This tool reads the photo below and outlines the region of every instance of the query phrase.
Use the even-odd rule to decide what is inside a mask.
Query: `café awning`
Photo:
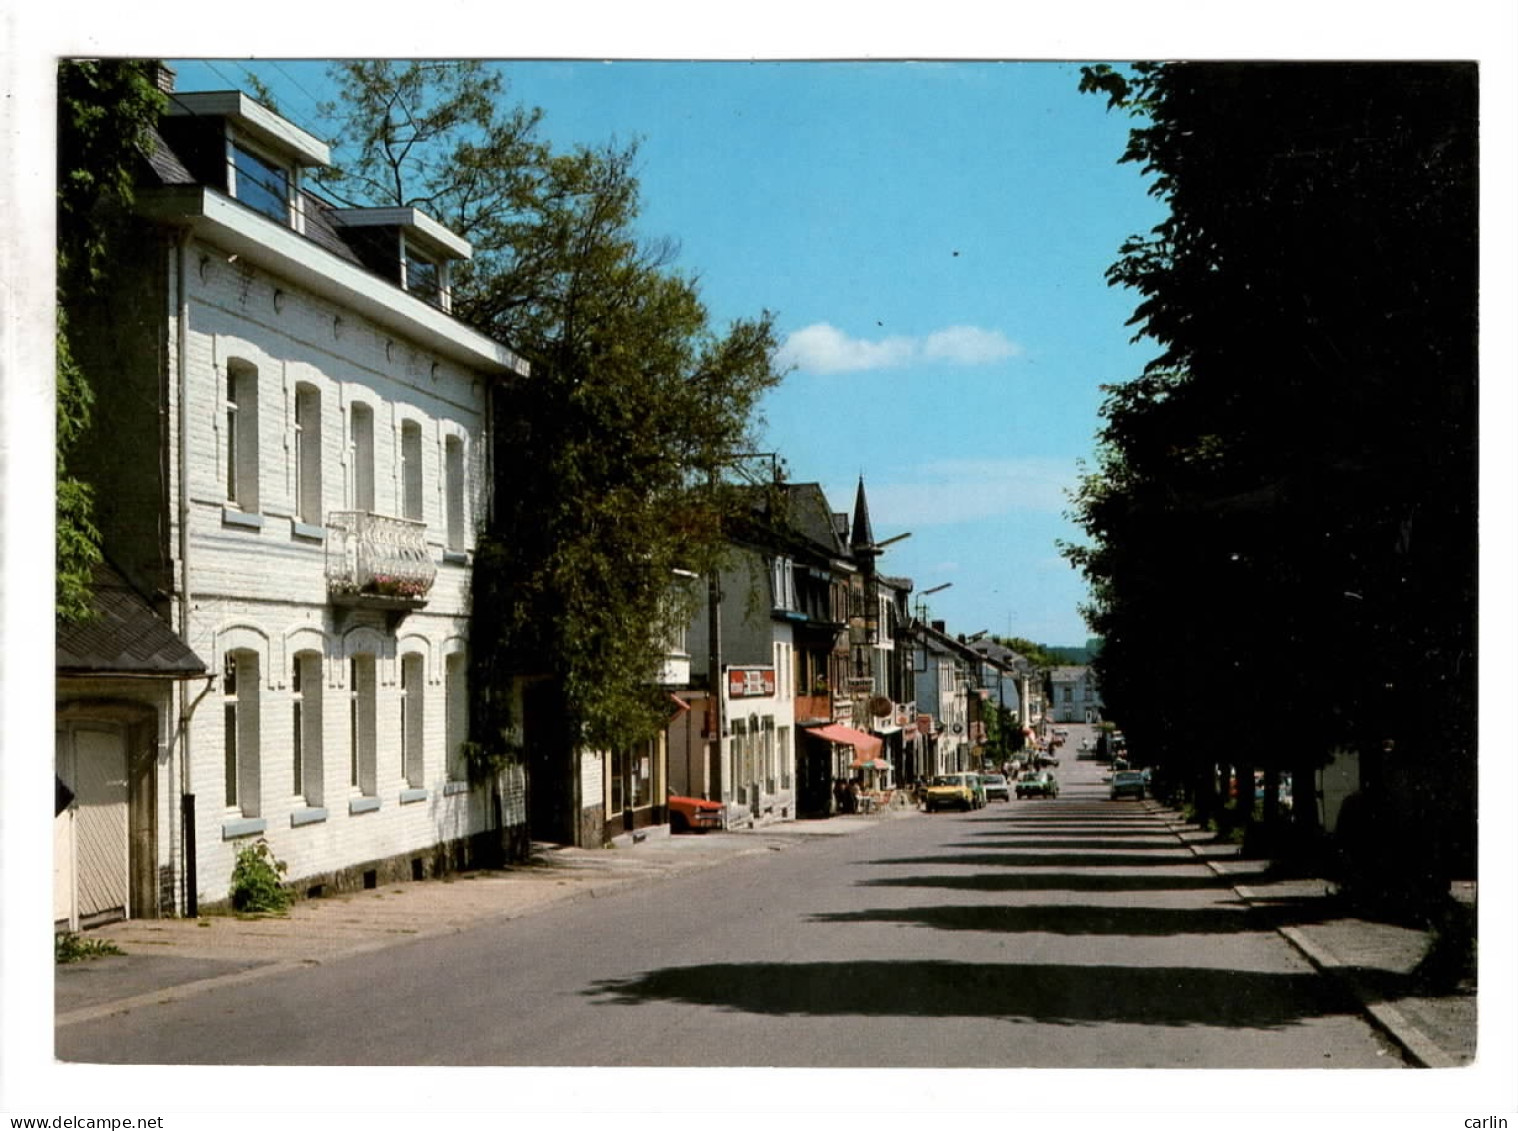
[[[878,756],[882,747],[881,739],[839,724],[830,724],[825,726],[805,728],[809,734],[815,735],[836,744],[852,746],[860,757],[873,758]]]

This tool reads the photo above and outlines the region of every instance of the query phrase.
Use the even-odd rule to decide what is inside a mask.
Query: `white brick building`
[[[175,94],[148,183],[138,190],[139,245],[129,250],[132,282],[82,324],[94,373],[108,367],[117,379],[97,386],[97,436],[87,473],[97,487],[107,555],[210,670],[208,679],[178,681],[156,727],[151,828],[130,829],[159,867],[158,907],[132,906],[133,915],[178,912],[225,898],[237,849],[265,837],[297,887],[336,889],[431,873],[498,821],[521,822],[520,789],[506,788],[501,808],[468,783],[461,748],[467,735],[468,585],[474,533],[489,498],[488,415],[492,382],[526,377],[526,363],[449,315],[448,263],[469,256],[467,243],[412,209],[334,210],[301,189],[304,172],[327,161],[326,145],[241,94]],[[60,719],[101,698],[100,688],[76,676],[59,682]]]

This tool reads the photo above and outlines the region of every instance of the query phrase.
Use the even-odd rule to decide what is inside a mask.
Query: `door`
[[[82,926],[128,916],[130,909],[130,858],[126,726],[106,722],[84,722],[71,724],[61,740],[59,775],[75,795],[73,840],[78,916]]]

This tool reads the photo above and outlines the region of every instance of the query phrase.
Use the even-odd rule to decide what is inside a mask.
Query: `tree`
[[[139,60],[64,60],[58,68],[56,399],[56,615],[61,622],[76,622],[89,616],[93,569],[101,561],[100,537],[93,520],[93,486],[72,472],[69,456],[90,426],[92,397],[91,379],[72,349],[70,313],[80,304],[107,292],[111,246],[118,224],[133,200],[132,179],[137,162],[151,152],[152,129],[166,101],[155,82],[157,63]]]
[[[494,517],[480,541],[473,580],[473,734],[485,759],[512,758],[512,681],[524,674],[545,676],[555,690],[559,749],[608,748],[647,740],[663,728],[667,712],[653,686],[667,639],[689,619],[690,601],[674,583],[676,569],[709,572],[717,563],[728,502],[719,474],[734,453],[747,447],[759,397],[776,382],[773,321],[767,312],[714,332],[694,281],[670,268],[676,249],[670,241],[645,242],[636,231],[640,194],[636,143],[554,152],[536,137],[540,111],[503,108],[504,82],[478,63],[342,63],[343,102],[336,108],[352,146],[336,184],[378,203],[415,204],[473,241],[475,255],[454,289],[457,314],[529,358],[533,377],[498,389],[493,406],[497,485]]]
[[[1339,748],[1359,750],[1370,788],[1399,798],[1443,796],[1438,810],[1414,805],[1404,811],[1441,850],[1397,861],[1431,889],[1473,862],[1475,588],[1475,68],[1455,65],[1167,64],[1085,69],[1082,85],[1139,117],[1122,160],[1141,162],[1170,215],[1149,235],[1129,238],[1107,277],[1140,295],[1132,323],[1161,350],[1138,378],[1108,389],[1096,466],[1075,495],[1075,514],[1090,542],[1066,551],[1092,585],[1088,620],[1105,644],[1096,662],[1106,703],[1138,748],[1192,774],[1201,789],[1213,762],[1307,772]],[[1441,792],[1416,788],[1435,764],[1444,778]]]

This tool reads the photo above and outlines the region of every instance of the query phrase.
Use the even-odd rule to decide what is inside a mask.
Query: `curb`
[[[1273,929],[1304,957],[1316,971],[1329,977],[1350,993],[1370,1021],[1394,1043],[1415,1066],[1427,1068],[1459,1068],[1463,1063],[1449,1056],[1396,1007],[1386,1002],[1371,1002],[1337,956],[1313,942],[1297,928],[1286,926]],[[1181,835],[1179,827],[1167,821],[1167,828],[1220,879],[1229,880],[1231,876]],[[1252,906],[1258,905],[1258,895],[1248,886],[1230,882],[1230,887],[1243,900]]]

